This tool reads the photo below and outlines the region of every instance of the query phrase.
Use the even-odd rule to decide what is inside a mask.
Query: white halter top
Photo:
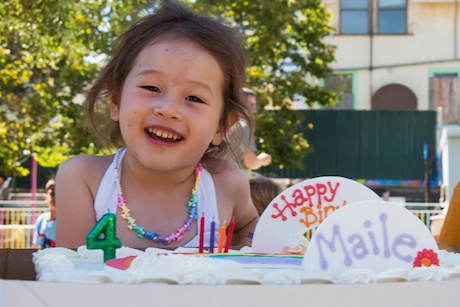
[[[200,219],[204,211],[205,222],[204,241],[204,246],[207,247],[210,245],[210,234],[211,222],[214,218],[215,224],[214,246],[216,247],[219,240],[219,233],[220,225],[218,212],[217,208],[215,186],[211,174],[203,168],[201,175],[200,183],[199,181],[197,210],[198,216],[197,224],[198,228],[198,234],[200,231]],[[94,204],[94,208],[97,221],[109,210],[113,213],[117,212],[118,193],[115,181],[115,177],[114,164],[116,163],[118,169],[121,175],[122,167],[122,160],[127,148],[119,148],[118,161],[113,161],[106,171],[102,179],[97,192]],[[197,235],[184,245],[184,247],[199,247],[199,236]]]

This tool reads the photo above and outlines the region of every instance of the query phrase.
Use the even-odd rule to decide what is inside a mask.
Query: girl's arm
[[[225,218],[229,223],[232,216],[235,215],[235,226],[231,245],[236,247],[247,246],[251,246],[253,233],[259,218],[258,213],[251,199],[249,181],[247,175],[234,164],[228,162],[224,172],[218,175],[215,181],[216,187],[216,191],[219,191],[218,202],[225,204],[225,206],[219,206],[219,214],[221,218],[221,223]]]
[[[233,194],[235,198],[233,201],[235,203],[233,216],[234,214],[236,218],[235,221],[235,227],[232,239],[232,246],[240,247],[245,246],[252,246],[252,240],[255,228],[257,224],[259,217],[257,210],[254,205],[252,201],[250,196],[250,192],[248,180],[244,173],[244,178],[238,193]]]
[[[74,249],[78,247],[86,244],[86,237],[89,232],[94,226],[96,222],[93,205],[95,192],[103,175],[103,171],[101,167],[101,163],[94,163],[99,157],[83,156],[78,156],[70,159],[65,162],[59,167],[56,178],[56,246],[65,247]]]
[[[247,246],[251,246],[252,244],[252,240],[255,228],[259,217],[255,216],[249,223],[238,229],[237,230],[235,226],[235,229],[232,240],[232,246],[238,247]]]

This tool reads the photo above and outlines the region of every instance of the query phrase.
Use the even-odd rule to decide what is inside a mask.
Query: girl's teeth
[[[176,140],[180,139],[180,136],[179,136],[156,130],[157,129],[148,128],[147,130],[149,134],[152,134],[162,138]]]

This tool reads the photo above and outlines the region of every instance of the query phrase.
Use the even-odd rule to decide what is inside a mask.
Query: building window
[[[339,97],[340,100],[334,105],[330,109],[354,109],[353,88],[353,74],[346,73],[344,74],[335,74],[325,79],[324,84],[324,88],[329,91],[335,92]]]
[[[369,33],[369,0],[341,0],[341,12],[340,16],[341,26],[341,32],[344,34],[365,34]]]
[[[342,0],[340,12],[340,30],[342,34],[368,34],[372,33],[381,34],[403,34],[407,33],[407,0]]]
[[[437,110],[440,106],[442,109],[442,118],[443,124],[459,124],[459,77],[457,73],[435,73],[434,76],[430,77],[430,101],[429,105],[431,110]]]
[[[407,31],[407,0],[378,0],[378,33],[383,34],[405,34]]]

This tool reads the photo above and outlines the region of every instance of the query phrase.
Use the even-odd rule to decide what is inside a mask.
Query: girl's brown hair
[[[193,41],[201,46],[215,58],[221,67],[224,76],[223,93],[224,102],[223,111],[219,125],[220,131],[227,131],[230,127],[229,117],[233,115],[249,123],[252,131],[253,121],[251,111],[243,96],[242,89],[244,84],[245,66],[245,55],[243,49],[242,37],[239,32],[211,18],[197,14],[188,7],[176,1],[167,0],[162,5],[154,14],[145,17],[136,22],[131,28],[120,36],[115,43],[112,56],[88,92],[85,108],[85,115],[92,131],[107,145],[118,147],[124,145],[120,130],[119,123],[109,119],[109,102],[119,104],[123,84],[133,65],[134,60],[145,47],[165,38],[174,39],[184,39]],[[206,151],[204,157],[221,157],[228,154],[228,143],[226,139],[218,146],[210,145]]]

